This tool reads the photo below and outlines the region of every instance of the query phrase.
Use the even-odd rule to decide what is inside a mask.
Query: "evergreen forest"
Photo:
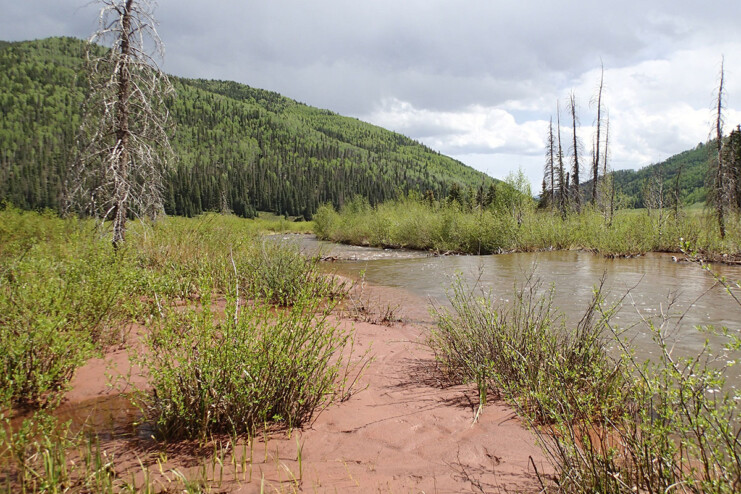
[[[257,210],[310,218],[320,205],[329,203],[338,208],[358,194],[374,205],[410,192],[445,197],[453,186],[470,192],[492,182],[486,175],[402,135],[355,119],[305,105],[275,93],[233,82],[171,77],[177,96],[167,102],[174,123],[171,140],[177,160],[169,170],[165,187],[165,210],[168,214],[194,216],[206,211],[229,211],[241,217],[253,217]],[[76,141],[88,90],[84,64],[86,42],[72,38],[50,38],[36,41],[0,42],[0,200],[24,209],[60,209],[69,167],[77,146]]]

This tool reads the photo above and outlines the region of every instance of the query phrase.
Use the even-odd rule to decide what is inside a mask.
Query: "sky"
[[[580,125],[578,133],[587,156],[592,149],[596,108],[593,101],[604,66],[603,104],[609,115],[610,164],[614,169],[637,168],[661,161],[709,139],[723,56],[725,73],[726,134],[741,121],[741,0],[702,2],[696,0],[595,2],[580,0],[368,0],[361,2],[342,0],[160,0],[153,11],[166,52],[163,68],[169,73],[185,77],[231,80],[277,92],[304,103],[364,120],[406,135],[499,179],[521,169],[538,192],[542,180],[548,124],[561,108],[562,140],[571,139],[571,119],[566,110],[570,93],[575,94]],[[96,28],[99,4],[82,0],[0,0],[0,39],[15,41],[56,36],[89,37]]]

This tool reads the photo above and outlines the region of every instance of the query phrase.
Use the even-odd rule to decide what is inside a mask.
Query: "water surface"
[[[321,251],[323,256],[337,260],[326,265],[326,269],[358,280],[362,272],[369,283],[403,290],[429,303],[446,304],[446,292],[457,275],[462,276],[467,283],[490,292],[497,298],[505,301],[512,298],[515,285],[522,285],[527,277],[532,276],[546,287],[553,285],[555,292],[554,303],[571,323],[579,321],[592,297],[594,289],[605,276],[605,298],[609,304],[622,300],[621,309],[612,321],[618,326],[633,329],[625,333],[634,337],[634,344],[640,353],[651,356],[656,348],[642,319],[660,322],[662,313],[670,316],[677,353],[689,355],[698,351],[708,335],[697,330],[698,326],[725,326],[734,334],[741,332],[741,308],[710,275],[695,262],[674,262],[672,255],[651,253],[633,258],[611,259],[583,251],[555,251],[535,253],[520,253],[480,256],[432,256],[422,252],[389,250],[341,245],[318,241],[312,236],[286,236],[284,240],[296,242],[309,252]],[[713,269],[730,280],[741,280],[741,266],[713,265]],[[723,337],[709,336],[717,348],[727,340]]]

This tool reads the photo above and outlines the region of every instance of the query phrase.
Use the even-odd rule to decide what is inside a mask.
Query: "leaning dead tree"
[[[91,215],[103,221],[112,221],[113,244],[117,249],[124,242],[127,218],[135,216],[155,216],[163,211],[163,175],[173,155],[169,142],[168,113],[164,100],[174,92],[167,77],[160,69],[157,61],[162,59],[164,52],[152,13],[156,2],[148,0],[100,0],[99,28],[89,39],[87,56],[90,84],[90,92],[79,136],[78,152],[68,184],[67,205],[81,213]]]
[[[596,105],[597,109],[596,126],[596,134],[594,138],[593,145],[592,176],[592,181],[591,202],[593,206],[597,203],[598,184],[600,165],[600,150],[601,138],[602,116],[602,99],[604,83],[604,66],[602,66],[600,80],[596,97],[593,101]]]

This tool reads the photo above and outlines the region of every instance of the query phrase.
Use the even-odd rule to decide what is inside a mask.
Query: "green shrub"
[[[308,287],[295,295],[291,308],[274,310],[271,306],[256,302],[238,307],[232,298],[223,321],[217,322],[208,297],[183,312],[171,311],[146,340],[148,351],[141,359],[150,376],[151,394],[142,400],[146,414],[156,425],[159,434],[165,437],[202,437],[213,432],[252,433],[269,422],[279,422],[289,427],[297,427],[307,422],[315,411],[327,403],[336,391],[344,361],[342,353],[351,336],[328,319],[329,308],[323,307],[324,301],[312,295],[312,287]]]
[[[705,346],[693,357],[675,357],[667,335],[674,326],[671,306],[662,308],[660,322],[645,321],[644,331],[653,336],[657,358],[647,362],[639,361],[619,330],[610,323],[611,309],[603,307],[598,291],[575,330],[568,330],[551,305],[552,292],[541,293],[532,283],[517,291],[512,304],[499,303],[487,296],[477,297],[458,280],[449,294],[452,309],[433,308],[438,323],[428,339],[442,369],[455,381],[476,383],[482,398],[489,390],[502,393],[531,425],[557,473],[557,483],[551,487],[559,492],[604,493],[661,492],[738,492],[741,487],[741,418],[738,404],[741,394],[728,386],[724,377],[729,367],[738,364],[741,338],[724,329],[718,330],[728,341],[721,349]],[[608,344],[618,349],[610,355]]]
[[[74,370],[104,346],[120,339],[120,322],[129,309],[123,294],[131,274],[118,260],[109,246],[90,238],[91,243],[75,242],[76,253],[61,253],[44,242],[34,244],[18,255],[4,258],[0,275],[0,395],[0,403],[44,405],[53,402],[61,395]]]
[[[482,293],[478,296],[458,276],[449,293],[450,308],[433,306],[432,313],[436,320],[436,327],[431,330],[428,341],[442,369],[454,380],[476,383],[483,402],[488,391],[502,393],[540,423],[553,423],[559,415],[558,400],[564,397],[552,395],[555,390],[566,388],[569,395],[566,399],[578,403],[582,413],[587,413],[585,400],[590,402],[589,407],[610,406],[609,394],[621,377],[607,357],[603,337],[604,321],[594,313],[601,296],[598,290],[581,322],[572,330],[567,328],[562,317],[552,307],[552,289],[543,294],[536,283],[530,283],[515,292],[514,299],[507,303],[496,301],[490,294]]]
[[[375,206],[353,203],[337,212],[330,206],[323,206],[315,217],[315,231],[319,238],[358,245],[385,246],[475,254],[486,254],[504,251],[528,251],[562,249],[584,249],[598,252],[608,256],[636,255],[651,251],[676,252],[680,237],[689,240],[703,252],[716,255],[741,253],[741,221],[728,221],[726,239],[719,239],[713,218],[698,212],[680,212],[677,216],[671,211],[622,210],[615,213],[611,221],[601,212],[587,206],[579,213],[572,212],[563,217],[548,210],[534,210],[525,203],[516,207],[505,201],[497,202],[487,208],[464,206],[457,201],[430,204],[411,195]]]

